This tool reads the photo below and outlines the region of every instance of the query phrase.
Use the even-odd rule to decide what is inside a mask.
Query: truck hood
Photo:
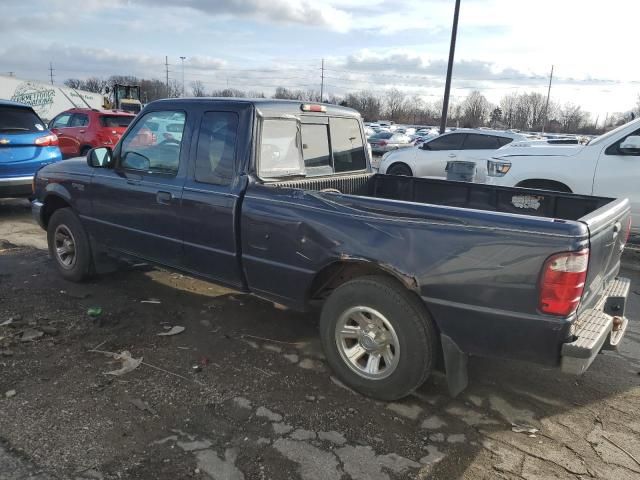
[[[576,155],[582,151],[585,147],[584,145],[560,145],[538,144],[533,144],[525,142],[513,142],[513,143],[499,149],[491,156],[494,158],[503,159],[518,156],[543,156],[570,157]]]
[[[54,163],[46,166],[40,170],[40,174],[45,175],[49,174],[70,173],[89,175],[91,175],[93,169],[87,165],[86,157],[78,157]]]

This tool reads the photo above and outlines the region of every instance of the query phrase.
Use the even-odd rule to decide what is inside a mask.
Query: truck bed
[[[396,176],[379,174],[363,174],[338,177],[309,178],[300,180],[274,183],[279,187],[318,191],[334,189],[346,194],[447,206],[569,220],[578,220],[614,200],[610,198],[579,195],[568,193],[499,186],[425,178]]]

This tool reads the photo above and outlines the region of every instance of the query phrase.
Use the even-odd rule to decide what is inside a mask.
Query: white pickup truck
[[[525,187],[568,192],[614,198],[628,198],[631,204],[632,216],[632,232],[636,235],[640,234],[640,117],[592,140],[586,145],[550,145],[545,143],[527,142],[514,142],[496,151],[487,162],[487,183],[496,185]]]

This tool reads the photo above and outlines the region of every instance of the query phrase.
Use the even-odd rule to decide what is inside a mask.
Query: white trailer
[[[63,111],[76,107],[102,109],[102,94],[72,89],[64,86],[53,85],[41,82],[21,79],[11,76],[0,76],[0,99],[11,100],[30,105],[46,123]]]

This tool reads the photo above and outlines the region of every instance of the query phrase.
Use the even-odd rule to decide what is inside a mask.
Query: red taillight
[[[35,145],[43,147],[48,146],[58,146],[59,142],[58,143],[58,138],[55,134],[51,134],[49,135],[48,135],[36,138],[34,142],[36,144]]]
[[[540,286],[540,296],[539,309],[544,313],[555,315],[566,316],[574,312],[578,306],[584,289],[589,259],[589,249],[585,249],[579,252],[567,252],[554,255],[545,261]]]
[[[388,142],[384,140],[380,140],[382,141],[379,141],[379,145],[382,146],[386,146]]]

